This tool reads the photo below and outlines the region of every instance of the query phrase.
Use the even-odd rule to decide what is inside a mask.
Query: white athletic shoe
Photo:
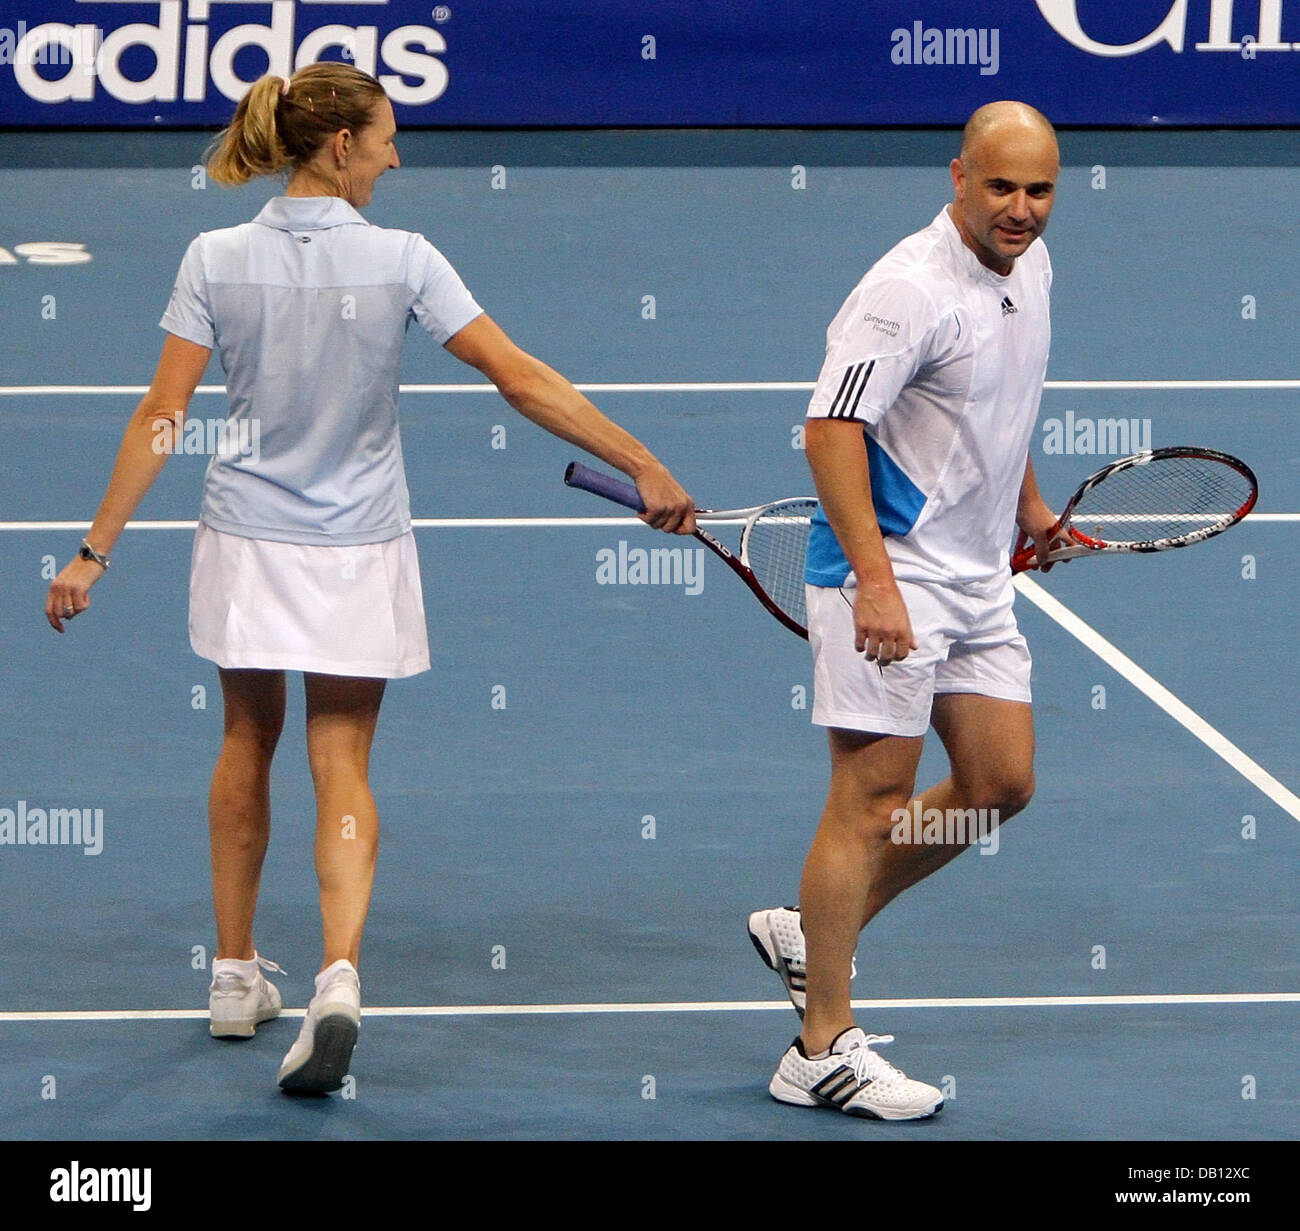
[[[800,1018],[804,1016],[806,1001],[806,953],[800,913],[797,908],[777,908],[755,912],[749,916],[748,925],[749,936],[756,950],[767,966],[779,975]],[[851,969],[851,977],[856,977],[857,969],[855,960]]]
[[[340,1089],[347,1074],[360,1026],[360,1000],[359,975],[349,961],[341,958],[316,976],[316,993],[308,1007],[300,1034],[283,1061],[279,1071],[278,1084],[284,1091],[325,1093]]]
[[[811,1059],[805,1054],[801,1039],[797,1037],[783,1057],[768,1089],[774,1099],[797,1106],[834,1108],[854,1116],[891,1120],[919,1119],[932,1116],[944,1107],[941,1090],[907,1077],[872,1050],[871,1045],[893,1042],[893,1035],[867,1035],[855,1026],[838,1034],[825,1058]]]
[[[217,959],[213,962],[210,990],[210,1034],[217,1038],[251,1037],[260,1023],[277,1017],[281,1013],[282,1001],[279,990],[263,976],[262,970],[286,974],[277,964],[256,954],[253,960]]]

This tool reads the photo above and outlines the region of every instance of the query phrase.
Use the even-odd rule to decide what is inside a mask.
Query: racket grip
[[[645,507],[635,486],[591,469],[577,462],[571,462],[566,469],[564,479],[566,485],[587,491],[639,512],[645,512]]]
[[[1013,554],[1010,560],[1010,571],[1014,574],[1032,570],[1037,568],[1037,554],[1034,546],[1031,542],[1030,545],[1020,551]]]

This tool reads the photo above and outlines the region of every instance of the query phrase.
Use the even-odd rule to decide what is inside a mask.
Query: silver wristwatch
[[[101,566],[105,571],[110,567],[110,558],[95,551],[89,544],[87,540],[83,539],[79,553],[81,559],[94,562]]]

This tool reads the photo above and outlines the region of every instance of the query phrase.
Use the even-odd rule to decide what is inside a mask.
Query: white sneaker
[[[749,916],[748,929],[751,942],[766,964],[779,975],[800,1018],[804,1016],[806,1001],[806,953],[800,913],[797,908],[778,908],[755,912]],[[851,978],[857,976],[856,961],[851,966]]]
[[[919,1119],[934,1115],[943,1108],[943,1093],[937,1088],[909,1078],[870,1049],[871,1045],[893,1042],[893,1036],[865,1035],[861,1029],[853,1026],[836,1037],[826,1057],[812,1060],[805,1053],[801,1039],[797,1037],[783,1057],[768,1089],[774,1099],[797,1106],[834,1108],[855,1116],[891,1120]]]
[[[221,1038],[253,1036],[257,1025],[278,1016],[283,1004],[279,990],[262,975],[262,970],[286,974],[277,964],[256,954],[252,960],[218,959],[213,961],[210,989],[210,1035]]]
[[[340,1088],[347,1073],[360,1026],[360,1000],[359,975],[349,961],[341,958],[316,976],[316,993],[308,1007],[300,1034],[283,1061],[279,1071],[278,1082],[281,1089],[291,1092],[331,1092]]]

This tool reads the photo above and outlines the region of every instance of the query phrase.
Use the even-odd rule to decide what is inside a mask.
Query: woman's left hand
[[[68,564],[51,583],[47,598],[45,612],[48,622],[58,632],[64,632],[63,621],[74,617],[90,607],[89,590],[105,571],[101,565],[78,557]]]

